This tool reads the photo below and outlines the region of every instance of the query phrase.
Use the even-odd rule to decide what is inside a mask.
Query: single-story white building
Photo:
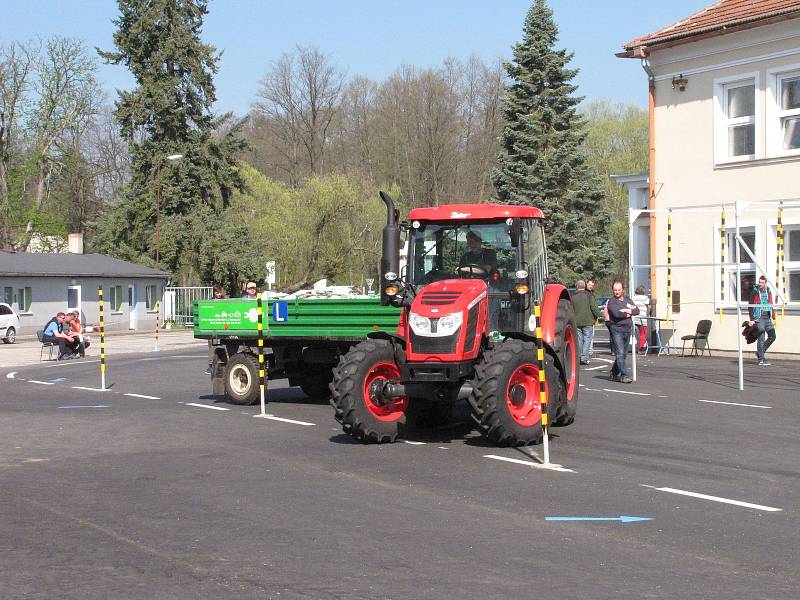
[[[99,324],[99,287],[103,289],[105,325],[107,331],[124,330],[149,330],[155,328],[157,301],[162,299],[165,285],[171,274],[100,254],[43,253],[0,253],[0,300],[12,306],[20,314],[21,326],[20,335],[32,335],[59,311],[68,312],[76,309],[80,311],[82,322],[90,325]]]

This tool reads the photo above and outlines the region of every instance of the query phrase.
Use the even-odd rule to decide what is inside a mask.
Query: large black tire
[[[537,346],[533,343],[515,339],[507,339],[486,351],[482,360],[476,364],[471,394],[468,399],[475,420],[486,437],[499,446],[522,446],[541,443],[543,435],[539,383],[539,366],[537,358]],[[558,380],[558,371],[550,354],[545,353],[545,379],[551,381]],[[557,411],[555,391],[548,382],[548,417],[552,420]]]
[[[559,358],[558,370],[560,390],[558,390],[558,409],[552,426],[568,426],[574,422],[577,409],[580,373],[578,339],[574,308],[572,302],[566,299],[561,299],[558,304],[555,333],[554,350]]]
[[[332,394],[331,403],[335,410],[335,417],[342,425],[343,431],[349,435],[366,443],[387,443],[395,441],[404,428],[409,400],[405,397],[397,399],[389,404],[383,404],[370,392],[370,388],[378,385],[382,382],[399,378],[400,373],[394,358],[392,346],[387,340],[376,340],[368,339],[355,346],[340,358],[339,364],[334,368],[331,389]]]
[[[225,371],[225,394],[231,403],[239,405],[252,405],[260,398],[259,389],[259,371],[257,358],[248,353],[239,353],[232,356],[227,363]]]
[[[8,327],[5,337],[3,339],[4,344],[14,344],[16,340],[16,332],[14,327]]]
[[[327,398],[330,394],[330,386],[333,375],[331,370],[327,370],[322,366],[319,371],[314,373],[308,372],[305,373],[303,379],[299,382],[299,386],[305,394],[311,398]]]

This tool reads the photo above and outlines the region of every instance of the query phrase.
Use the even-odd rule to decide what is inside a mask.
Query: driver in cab
[[[482,238],[478,232],[471,230],[466,235],[468,249],[461,258],[458,270],[461,273],[482,277],[486,277],[497,268],[497,259],[496,250],[489,248],[484,248],[482,244]]]

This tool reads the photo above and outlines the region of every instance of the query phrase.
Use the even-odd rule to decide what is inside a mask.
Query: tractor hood
[[[412,304],[411,311],[421,316],[432,318],[441,317],[452,313],[465,311],[473,306],[486,295],[488,287],[486,282],[480,279],[450,279],[431,283],[425,286],[418,294]]]

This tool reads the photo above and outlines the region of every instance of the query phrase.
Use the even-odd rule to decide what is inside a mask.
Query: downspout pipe
[[[650,64],[646,50],[642,48],[641,65],[648,78],[648,103],[649,125],[649,143],[648,210],[656,210],[656,157],[655,134],[655,99],[656,93],[655,76]],[[650,264],[656,264],[656,217],[656,212],[649,212],[649,240]],[[651,267],[650,272],[651,301],[657,301],[657,270]]]

